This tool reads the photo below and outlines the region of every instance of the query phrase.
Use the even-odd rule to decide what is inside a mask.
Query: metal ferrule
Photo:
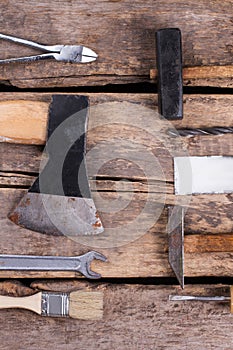
[[[42,316],[63,317],[68,317],[69,315],[69,294],[65,293],[64,293],[43,292],[42,293],[41,308],[41,312]]]

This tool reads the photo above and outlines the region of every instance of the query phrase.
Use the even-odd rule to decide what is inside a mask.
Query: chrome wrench
[[[69,257],[61,256],[45,256],[23,255],[0,255],[0,270],[28,271],[71,271],[78,272],[90,279],[96,279],[101,278],[101,275],[91,270],[90,266],[91,262],[95,259],[100,260],[104,262],[107,260],[105,256],[95,251],[91,251],[87,253],[80,256]]]

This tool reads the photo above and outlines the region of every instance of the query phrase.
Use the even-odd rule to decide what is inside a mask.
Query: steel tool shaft
[[[177,278],[178,281],[182,288],[184,288],[184,209],[180,206],[170,206],[168,209],[168,225],[167,229],[168,233],[168,257],[170,265]]]
[[[44,45],[28,40],[0,33],[0,39],[7,40],[15,43],[25,45],[37,49],[39,49],[47,53],[34,55],[32,56],[20,57],[5,59],[0,60],[0,64],[12,63],[17,62],[28,62],[41,60],[48,59],[54,59],[58,61],[68,62],[73,63],[87,63],[92,62],[96,60],[98,56],[94,51],[89,48],[82,45]]]
[[[101,277],[101,275],[95,272],[90,270],[90,264],[94,258],[103,261],[107,261],[106,257],[99,253],[94,251],[91,251],[83,255],[74,257],[54,256],[41,256],[19,255],[0,255],[0,270],[6,270],[29,271],[70,271],[79,272],[88,278],[92,279],[96,279]]]
[[[195,296],[191,295],[170,295],[169,297],[169,301],[193,301],[212,302],[210,301],[219,302],[230,302],[230,312],[233,313],[233,286],[230,286],[230,296],[221,295],[217,296],[205,296],[199,295]]]
[[[230,301],[231,299],[230,297],[224,296],[200,296],[182,295],[170,295],[169,298],[170,301],[189,301],[193,300],[198,301]]]
[[[168,129],[168,133],[170,136],[179,137],[177,136],[187,137],[191,137],[201,135],[222,135],[226,134],[233,133],[233,127],[209,127],[207,128],[190,128],[172,129]]]

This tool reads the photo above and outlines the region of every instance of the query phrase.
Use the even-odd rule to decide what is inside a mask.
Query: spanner
[[[45,256],[23,255],[0,255],[0,270],[32,271],[70,271],[79,272],[89,279],[96,279],[101,278],[101,275],[95,272],[90,269],[90,265],[93,259],[101,260],[105,262],[108,259],[103,255],[95,251],[91,251],[87,253],[80,256],[69,257],[59,256]]]

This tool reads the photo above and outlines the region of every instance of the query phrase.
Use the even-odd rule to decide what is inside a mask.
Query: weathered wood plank
[[[37,178],[34,176],[26,175],[14,173],[2,172],[0,170],[0,187],[18,187],[22,188],[26,187],[29,188],[35,180]]]
[[[195,67],[183,67],[183,84],[186,86],[198,86],[219,87],[228,87],[228,88],[232,87],[233,66],[199,66]],[[157,82],[157,69],[150,69],[150,77],[152,82]]]
[[[108,257],[108,263],[93,262],[93,269],[101,273],[103,277],[145,277],[172,276],[167,258],[167,236],[166,231],[167,213],[165,209],[158,221],[144,234],[137,236],[138,240],[134,238],[135,233],[132,227],[126,226],[138,215],[138,208],[145,203],[145,194],[139,192],[135,199],[131,201],[126,210],[121,210],[120,214],[110,213],[101,213],[106,229],[100,240],[85,242],[89,247],[82,245],[82,241],[74,241],[64,237],[49,236],[34,232],[18,227],[7,219],[7,215],[18,202],[25,190],[13,189],[1,189],[0,194],[1,213],[0,220],[1,225],[0,234],[0,251],[4,254],[68,255],[79,255],[93,248],[98,250]],[[204,251],[202,246],[199,252],[197,247],[195,253],[189,252],[185,254],[185,276],[232,276],[233,270],[232,248],[226,251],[214,249],[211,251],[209,247]],[[61,277],[75,277],[75,273],[58,273],[54,272],[42,273],[37,272],[32,273],[5,272],[1,271],[0,278],[15,278],[40,277],[44,278]],[[215,232],[228,227],[233,233],[232,220],[226,220],[227,215],[222,217],[217,225],[211,224],[211,219],[206,226],[202,223],[198,228],[203,227],[207,230]],[[187,214],[187,223],[186,228],[193,231],[197,230],[196,211],[194,215]],[[145,213],[141,218],[146,222],[153,219],[156,212],[156,205],[154,211]],[[208,201],[206,197],[205,205],[200,213],[203,223],[207,216]],[[196,244],[196,236],[191,240],[192,235],[185,237],[185,248],[191,244]],[[118,205],[124,204],[124,200],[132,197],[126,193],[121,193]],[[121,238],[128,239],[129,244],[124,244],[123,239],[120,246],[115,234]],[[101,196],[98,201],[93,194],[98,209],[101,205]],[[196,209],[203,202],[203,198],[196,201]],[[108,198],[114,199],[115,195],[108,192]],[[110,227],[114,229],[109,231]],[[156,195],[154,201],[156,202]]]
[[[78,349],[95,349],[106,350],[110,348],[125,350],[130,349],[147,349],[196,350],[200,350],[200,344],[208,350],[217,349],[231,350],[233,342],[232,331],[232,316],[229,312],[229,303],[218,302],[172,302],[168,300],[169,294],[208,295],[229,295],[229,287],[220,285],[212,286],[207,285],[199,287],[191,285],[187,285],[184,292],[181,292],[179,287],[170,286],[98,284],[88,285],[89,290],[93,288],[104,292],[104,315],[101,321],[88,321],[68,319],[54,319],[47,317],[42,317],[26,310],[0,310],[0,322],[5,325],[0,329],[1,348],[5,350],[11,348],[37,350],[39,345],[40,350],[47,349],[52,337],[52,347],[60,350],[65,349],[69,350]],[[50,283],[41,281],[36,281],[31,285],[35,288],[59,291],[65,291],[86,288],[86,284],[72,281]]]
[[[0,140],[16,143],[44,145],[46,134],[46,128],[49,104],[51,100],[51,94],[13,93],[14,94],[2,93],[0,96]],[[233,99],[232,95],[184,95],[184,118],[180,121],[174,121],[170,124],[178,128],[183,127],[188,127],[192,128],[199,127],[224,126],[231,126]],[[94,94],[80,93],[89,97],[91,109],[94,115],[90,114],[90,127],[94,122],[93,117],[101,118],[100,112],[94,107],[98,104],[113,102],[128,102],[133,103],[150,108],[157,111],[157,94]],[[187,143],[190,148],[195,139],[195,145],[199,140],[199,138],[191,138]],[[206,138],[202,136],[201,140],[212,140],[210,137]],[[141,116],[136,115],[135,120]],[[219,139],[215,136],[214,140]],[[103,123],[104,125],[104,118],[102,118]],[[91,142],[95,143],[95,139]]]
[[[155,2],[151,0],[142,1],[97,1],[90,0],[83,2],[60,2],[58,7],[56,0],[39,3],[31,0],[26,3],[22,0],[11,2],[4,0],[1,4],[1,12],[0,31],[6,33],[48,44],[83,44],[95,50],[99,55],[97,62],[85,65],[66,64],[52,61],[35,62],[28,64],[12,64],[0,67],[0,81],[23,88],[29,88],[67,86],[136,82],[149,80],[150,69],[155,68],[155,30],[166,27],[178,27],[182,30],[183,38],[183,54],[185,66],[193,66],[232,65],[232,46],[229,33],[232,27],[232,0],[208,2],[202,0],[195,4],[190,0],[181,1],[169,0],[160,0]],[[34,50],[5,42],[0,41],[0,58],[13,57],[34,54]],[[225,86],[232,86],[232,77],[208,81],[203,73],[202,79],[189,78],[185,83],[194,84],[208,85],[213,84]]]
[[[233,234],[226,234],[222,235],[218,234],[212,235],[204,234],[206,235],[190,235],[186,236],[185,241],[186,243],[185,248],[185,252],[188,253],[196,253],[217,252],[233,252]]]
[[[148,184],[143,181],[138,180],[137,182],[128,180],[127,181],[101,180],[94,180],[90,179],[89,182],[91,190],[95,191],[97,190],[103,192],[143,192],[148,193]],[[36,179],[36,176],[26,175],[14,173],[0,172],[0,187],[26,188],[25,187],[29,188],[33,183]],[[150,184],[150,191],[156,193],[170,193],[170,194],[174,192],[173,185],[171,184],[167,184],[155,181],[156,182]]]
[[[16,280],[6,280],[2,282],[0,282],[0,294],[3,295],[13,296],[18,297],[30,295],[34,293],[35,291],[35,289],[31,288]]]
[[[162,205],[172,205],[179,204],[184,206],[187,211],[185,217],[185,233],[211,233],[218,234],[223,233],[225,234],[233,232],[232,215],[232,194],[215,194],[211,195],[211,201],[209,195],[195,195],[191,197],[177,197],[173,194],[174,190],[172,184],[167,185],[159,182],[150,182],[148,188],[148,183],[131,181],[96,180],[89,180],[90,186],[93,195],[106,224],[110,225],[111,220],[116,216],[115,211],[111,214],[105,201],[110,203],[113,199],[118,202],[119,209],[121,216],[118,220],[126,223],[135,216],[130,212],[135,210],[139,213],[144,207],[147,201],[156,209],[156,202]],[[13,188],[29,188],[35,179],[35,176],[18,176],[0,176],[0,181],[3,185],[1,191],[3,206],[4,204],[4,199],[15,192],[17,197],[17,191]],[[153,215],[148,208],[144,213],[148,219]],[[148,193],[152,196],[148,199]],[[14,187],[8,190],[7,187]],[[129,204],[126,207],[125,203]]]
[[[114,141],[111,147],[117,143],[118,149],[122,148],[123,160],[115,159],[109,161],[108,154],[112,154],[113,148],[105,147],[105,153],[99,148],[97,157],[89,158],[88,167],[92,192],[106,229],[106,233],[99,245],[103,249],[110,228],[122,238],[134,235],[135,225],[130,228],[126,225],[137,217],[149,200],[150,206],[141,217],[143,222],[152,221],[139,240],[135,240],[135,236],[130,237],[130,244],[115,248],[100,250],[105,254],[110,256],[109,264],[94,263],[105,277],[172,276],[167,260],[167,240],[166,235],[167,213],[165,209],[156,225],[155,214],[158,203],[174,204],[173,174],[172,157],[162,145],[146,134],[137,131],[134,126],[120,126],[115,123],[106,130],[89,130],[88,139],[88,152],[110,138]],[[186,254],[185,259],[186,276],[216,275],[232,275],[231,244],[225,251],[226,246],[219,243],[225,236],[229,238],[233,232],[232,215],[232,194],[224,195],[205,195],[192,197],[185,219],[185,231],[187,235],[185,239]],[[18,202],[25,191],[4,188],[0,190],[2,211],[1,223],[2,251],[6,253],[37,254],[58,254],[71,255],[83,253],[86,249],[80,242],[75,244],[63,237],[50,237],[16,227],[7,219],[7,215]],[[0,143],[1,161],[1,182],[4,187],[29,186],[39,169],[42,148],[40,146]],[[232,96],[205,96],[191,95],[185,97],[186,117],[180,122],[173,122],[177,127],[184,126],[192,127],[216,125],[229,126],[233,101]],[[24,94],[0,94],[2,107],[6,101],[9,108],[17,102],[20,106],[23,101],[23,116],[29,123],[36,118],[36,114],[32,114],[26,103],[41,103],[37,111],[42,121],[37,125],[44,125],[41,129],[45,136],[48,105],[51,99],[51,94]],[[232,155],[232,135],[221,137],[209,136],[183,140],[183,145],[187,147],[190,155]],[[91,105],[98,106],[99,102],[127,101],[155,108],[153,95],[138,95],[90,94]],[[146,176],[142,170],[148,167],[147,154],[137,152],[141,144],[146,145],[159,160],[165,175],[157,174]],[[138,138],[136,161],[140,160],[143,165],[142,169],[133,163],[128,161],[124,141]],[[209,240],[205,251],[204,244],[198,249],[202,234],[215,234],[218,239]],[[97,109],[96,114],[90,116],[90,128],[98,118],[105,118]],[[71,277],[75,274],[50,274],[46,277]],[[96,173],[96,160],[101,160],[102,165]],[[119,245],[115,237],[110,235],[113,244]],[[10,276],[29,276],[25,274],[11,273]],[[108,210],[117,203],[117,210]],[[10,114],[8,120],[14,120],[14,114]],[[1,277],[10,277],[2,272]],[[8,112],[4,109],[6,121]],[[153,196],[148,200],[148,192]],[[41,138],[40,145],[45,142]],[[93,180],[98,175],[98,181]],[[195,247],[190,251],[190,246]],[[162,195],[166,193],[166,199]]]

